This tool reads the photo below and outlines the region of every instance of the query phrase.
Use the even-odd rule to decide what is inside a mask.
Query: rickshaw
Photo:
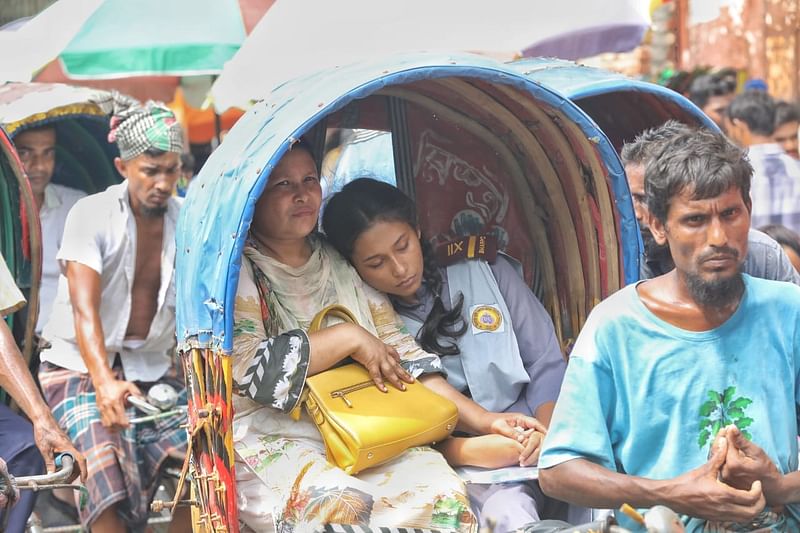
[[[34,331],[38,310],[38,283],[41,272],[41,237],[39,220],[31,189],[11,140],[4,128],[0,127],[0,252],[15,280],[26,296],[27,306],[6,318],[18,345],[23,347],[23,356],[30,360]],[[69,485],[63,485],[71,475],[73,466],[73,456],[65,455],[57,458],[57,472],[23,478],[11,478],[0,474],[0,490],[5,490],[12,484],[21,490],[50,490]],[[8,401],[4,391],[0,391],[2,401]]]
[[[58,162],[51,182],[76,188],[90,194],[103,190],[110,185],[120,182],[122,178],[115,170],[113,162],[118,153],[115,145],[107,140],[109,130],[108,117],[92,99],[109,93],[100,90],[59,84],[29,83],[8,83],[0,87],[0,123],[5,127],[12,139],[25,130],[46,125],[54,125],[57,130],[56,158]]]
[[[23,347],[23,354],[29,361],[33,343],[34,328],[38,314],[38,281],[41,275],[41,240],[39,220],[31,189],[11,140],[5,130],[0,126],[0,252],[17,284],[23,290],[29,305],[6,318],[19,346]],[[2,400],[6,400],[4,392]]]
[[[523,263],[525,278],[551,315],[565,354],[594,304],[638,277],[639,239],[631,201],[621,164],[604,132],[579,107],[554,90],[520,73],[517,68],[476,55],[417,53],[328,69],[282,84],[245,114],[203,167],[184,204],[177,231],[177,336],[187,375],[191,456],[184,469],[191,474],[196,531],[238,531],[234,465],[231,354],[233,346],[233,312],[242,252],[255,207],[272,169],[293,143],[302,137],[309,142],[322,162],[326,145],[342,129],[390,132],[395,185],[416,199],[424,233],[441,243],[463,234],[488,233],[495,235],[505,250]]]
[[[26,83],[9,83],[0,86],[0,124],[6,131],[12,143],[15,136],[28,129],[51,124],[57,128],[56,165],[52,182],[82,190],[89,194],[103,190],[108,186],[121,180],[113,165],[113,159],[117,155],[115,147],[107,142],[108,126],[107,118],[96,104],[91,102],[90,98],[101,93],[97,90],[58,84]],[[31,196],[30,215],[36,229],[24,234],[26,240],[20,240],[35,258],[35,267],[29,267],[17,280],[26,291],[28,304],[18,318],[15,331],[24,331],[19,340],[25,357],[30,362],[36,348],[33,336],[38,310],[38,295],[41,272],[41,240],[38,215]],[[4,246],[3,251],[7,261],[11,262],[15,254]],[[24,181],[26,190],[30,189],[20,165],[20,179]],[[12,227],[4,220],[3,230]],[[21,262],[16,268],[24,268]]]

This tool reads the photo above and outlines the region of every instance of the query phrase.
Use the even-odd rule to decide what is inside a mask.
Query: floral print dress
[[[236,476],[241,521],[255,531],[302,532],[320,530],[323,524],[349,524],[377,528],[407,527],[469,532],[477,529],[463,483],[438,452],[429,447],[413,448],[389,462],[351,476],[326,461],[324,444],[316,427],[304,411],[298,422],[288,414],[298,404],[309,364],[308,317],[298,320],[297,328],[284,331],[275,328],[275,284],[250,260],[244,258],[241,269],[234,318],[234,376],[241,396],[235,397],[234,446],[237,453]],[[421,350],[406,330],[387,299],[364,284],[352,268],[334,251],[322,243],[316,243],[336,274],[350,283],[363,302],[348,302],[333,289],[334,282],[320,288],[321,301],[307,303],[309,316],[331,303],[343,303],[352,310],[363,303],[376,334],[382,340],[398,350],[406,368],[414,375],[441,371],[440,359]],[[256,248],[248,247],[244,253],[258,260]]]

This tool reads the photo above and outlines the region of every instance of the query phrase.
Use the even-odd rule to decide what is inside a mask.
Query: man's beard
[[[145,205],[141,205],[141,214],[145,217],[152,218],[163,217],[167,211],[168,207],[166,206],[158,206],[152,207]]]
[[[710,280],[705,280],[700,276],[693,272],[685,272],[687,287],[695,302],[705,307],[711,307],[720,308],[725,307],[738,301],[744,290],[744,281],[742,275],[742,264],[740,264],[737,272],[733,275],[727,278],[721,278]]]

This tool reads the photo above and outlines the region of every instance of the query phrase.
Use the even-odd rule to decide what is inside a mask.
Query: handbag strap
[[[323,321],[329,316],[335,316],[347,322],[356,324],[358,323],[351,311],[341,304],[333,304],[324,308],[314,316],[308,330],[309,334],[319,331],[322,327]],[[304,387],[300,400],[295,407],[290,413],[291,418],[295,421],[300,420],[301,409],[301,405],[305,403],[308,397],[308,388]]]
[[[330,316],[336,317],[346,322],[358,324],[358,321],[350,310],[341,304],[333,304],[324,308],[316,314],[312,320],[307,333],[314,333],[322,329],[322,324],[325,319]]]

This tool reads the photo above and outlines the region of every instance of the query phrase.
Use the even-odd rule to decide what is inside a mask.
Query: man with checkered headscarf
[[[62,271],[53,312],[42,334],[53,346],[42,352],[40,378],[44,394],[57,419],[87,458],[89,503],[80,513],[83,526],[95,532],[145,529],[149,505],[159,473],[167,459],[182,460],[188,443],[180,414],[132,425],[129,419],[140,416],[126,400],[128,396],[144,396],[155,383],[166,383],[176,388],[185,403],[185,391],[180,367],[175,355],[175,291],[174,287],[175,231],[180,203],[172,194],[180,174],[180,155],[183,149],[183,133],[173,113],[162,104],[151,102],[141,105],[129,98],[117,94],[97,104],[112,114],[109,141],[117,143],[120,153],[114,164],[125,181],[77,202],[68,215],[58,256]],[[185,532],[191,529],[189,512],[177,511],[172,524]]]

